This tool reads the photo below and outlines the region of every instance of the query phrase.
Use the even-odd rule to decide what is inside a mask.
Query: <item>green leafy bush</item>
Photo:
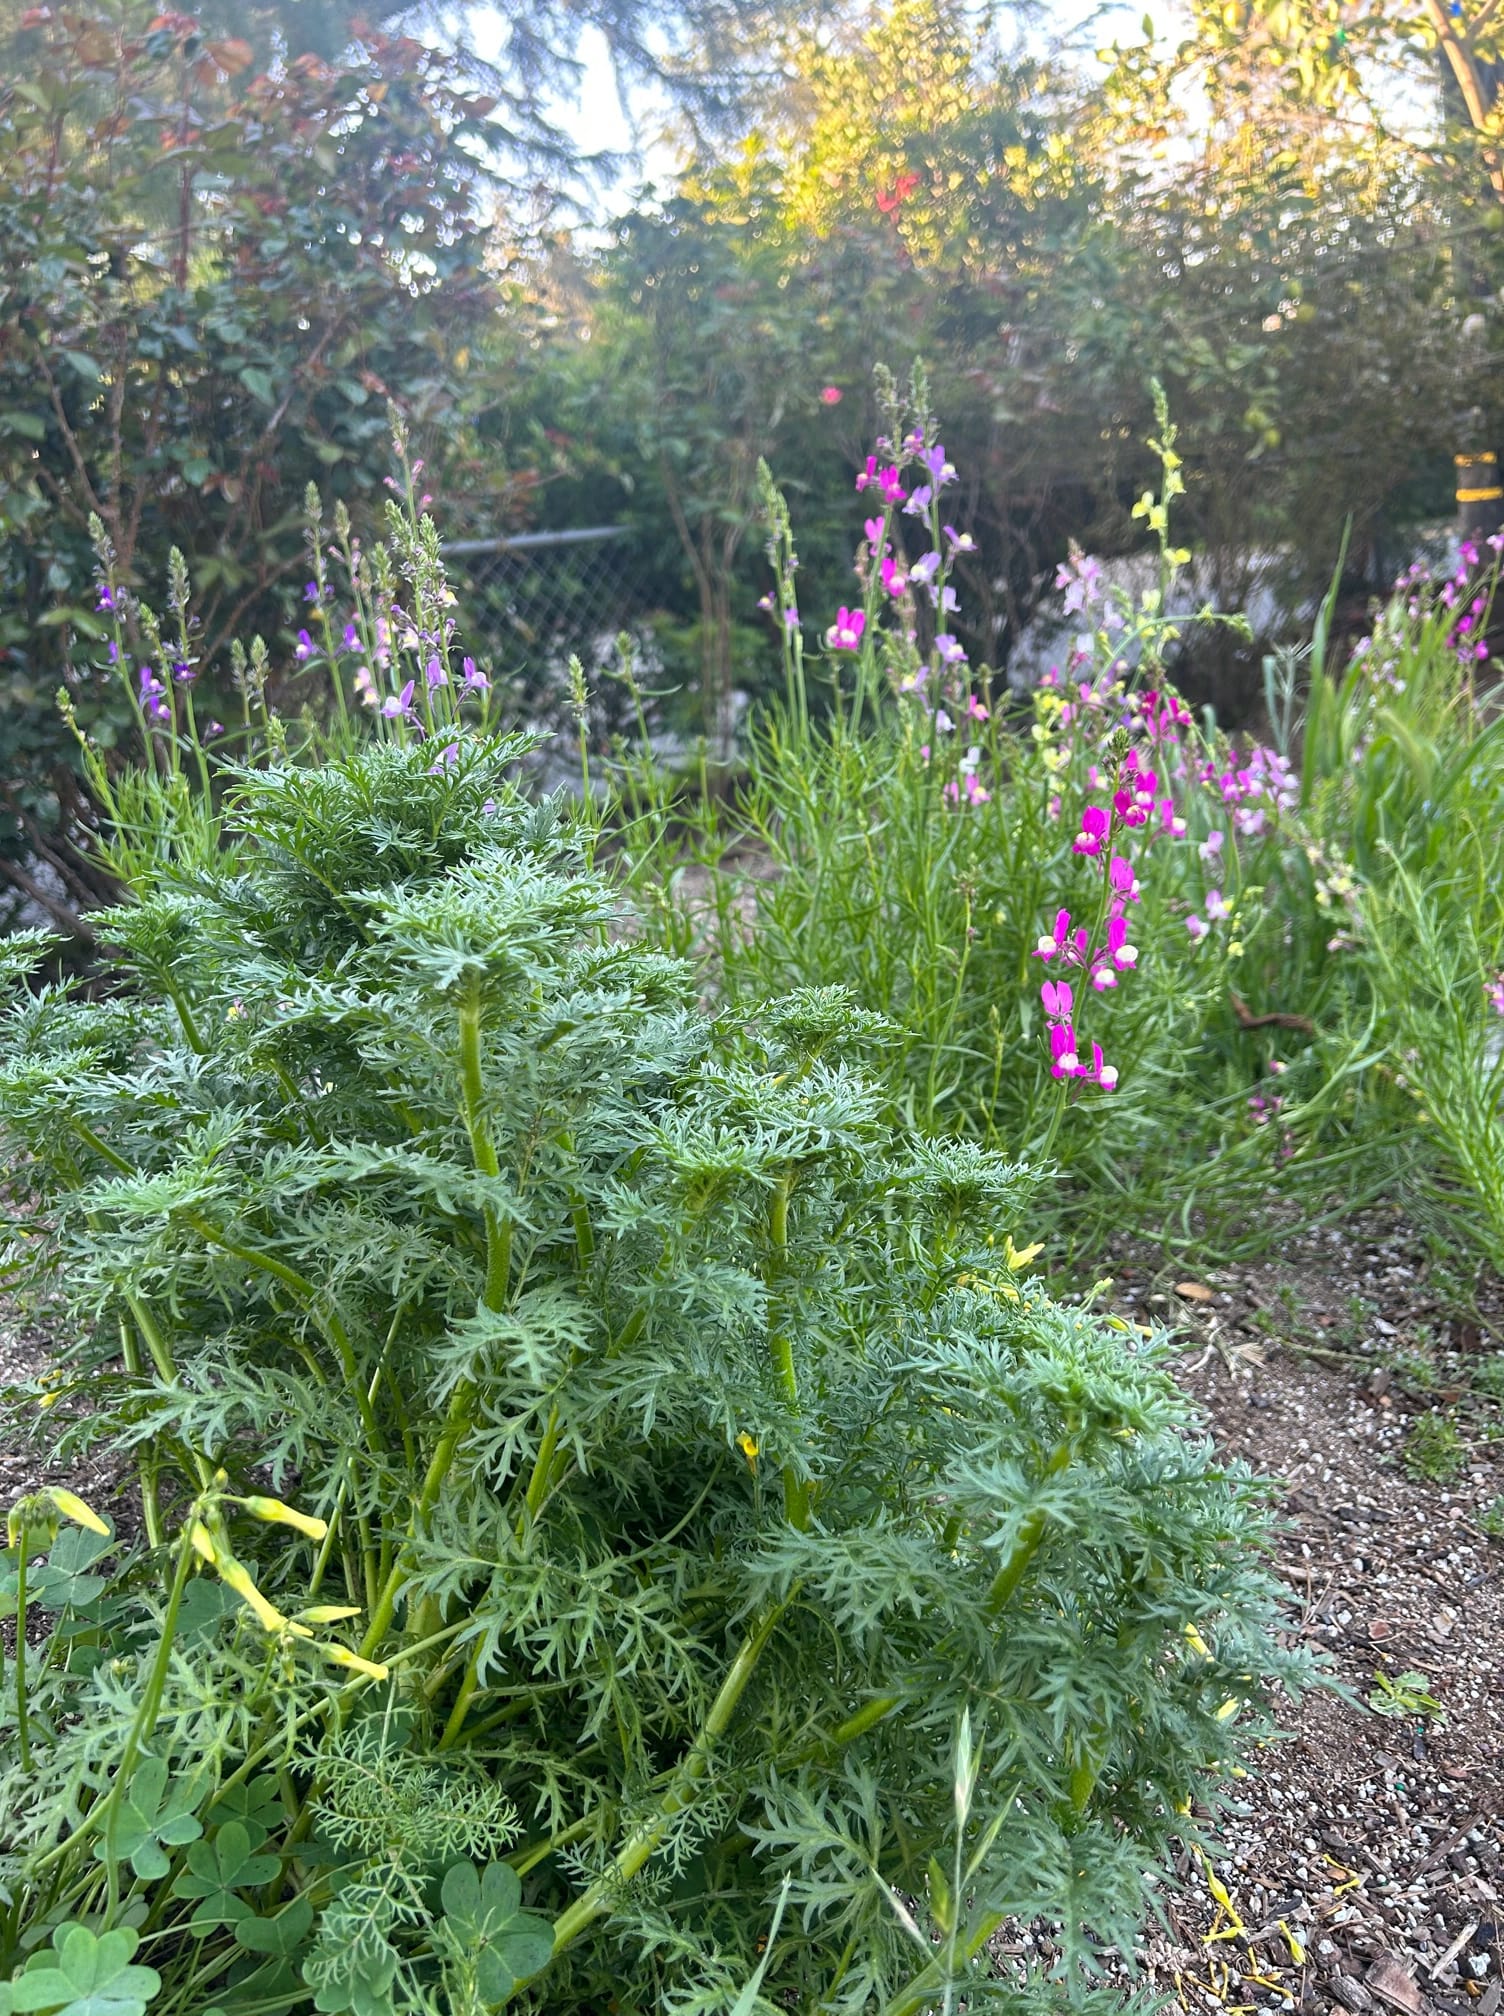
[[[56,1294],[77,1342],[37,1416],[59,1459],[108,1447],[135,1473],[130,1514],[114,1532],[68,1493],[40,1492],[14,1509],[0,1592],[18,1627],[2,1701],[0,2007],[331,2012],[728,2008],[922,2011],[961,1981],[977,2007],[987,1935],[1009,1914],[1060,1920],[1073,1976],[1100,1940],[1129,1947],[1152,1868],[1259,1724],[1266,1681],[1301,1669],[1274,1647],[1261,1492],[1198,1441],[1152,1340],[1047,1299],[1011,1240],[1028,1192],[1020,1170],[969,1144],[921,1142],[883,1119],[884,1097],[853,1060],[888,1032],[837,992],[807,988],[749,1018],[706,1019],[686,968],[633,940],[612,890],[580,866],[556,810],[519,792],[520,741],[409,736],[315,767],[236,774],[223,865],[143,866],[134,901],[106,920],[114,957],[88,988],[26,982],[45,941],[9,940],[0,1124],[26,1188],[10,1223],[13,1259]]]

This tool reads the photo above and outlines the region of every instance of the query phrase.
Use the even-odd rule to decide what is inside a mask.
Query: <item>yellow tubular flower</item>
[[[324,1539],[328,1532],[327,1524],[323,1519],[301,1513],[273,1498],[253,1495],[239,1501],[245,1509],[263,1522],[289,1525],[316,1541]]]
[[[1184,1628],[1184,1636],[1190,1649],[1204,1659],[1210,1659],[1212,1654],[1193,1623],[1188,1623]]]
[[[189,1534],[190,1543],[203,1560],[212,1566],[219,1567],[219,1556],[212,1537],[202,1522],[196,1519],[190,1525]]]
[[[220,1558],[217,1564],[220,1577],[251,1609],[266,1631],[279,1633],[289,1628],[289,1622],[259,1590],[243,1565],[232,1559]]]
[[[45,1491],[60,1514],[80,1527],[108,1538],[111,1530],[99,1516],[72,1492],[62,1488],[49,1486]]]
[[[388,1677],[389,1669],[385,1665],[367,1660],[342,1645],[326,1644],[319,1647],[324,1656],[336,1664],[378,1681],[385,1681]]]
[[[1018,1271],[1035,1259],[1044,1249],[1044,1242],[1036,1241],[1020,1251],[1016,1249],[1011,1234],[1006,1236],[1004,1256],[1008,1269],[1014,1272]]]
[[[359,1606],[319,1605],[303,1609],[296,1613],[299,1620],[309,1624],[325,1624],[346,1620],[361,1614]]]

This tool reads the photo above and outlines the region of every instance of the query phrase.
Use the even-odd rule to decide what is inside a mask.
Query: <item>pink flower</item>
[[[843,651],[855,651],[859,649],[866,622],[865,612],[858,610],[850,610],[843,606],[838,611],[837,618],[826,634],[826,643],[831,649]]]
[[[1115,856],[1110,860],[1109,879],[1115,905],[1119,910],[1124,902],[1138,902],[1141,898],[1141,888],[1130,862],[1122,856]]]
[[[969,695],[966,705],[966,711],[969,718],[983,722],[987,721],[989,717],[989,709],[974,695]]]
[[[1213,921],[1223,921],[1230,913],[1220,890],[1213,888],[1206,892],[1204,905],[1207,917]]]
[[[1077,1064],[1077,1075],[1088,1081],[1097,1083],[1105,1090],[1114,1090],[1119,1079],[1117,1069],[1104,1063],[1100,1044],[1093,1043],[1091,1065]]]
[[[1199,847],[1198,852],[1202,860],[1209,865],[1218,858],[1224,844],[1225,835],[1221,828],[1213,831]]]
[[[884,542],[884,518],[875,516],[864,520],[864,533],[871,548],[875,553]]]
[[[1052,1062],[1051,1066],[1052,1076],[1058,1080],[1076,1075],[1079,1069],[1079,1063],[1074,1032],[1069,1022],[1051,1024],[1049,1031],[1049,1039]]]
[[[396,719],[400,717],[409,721],[414,719],[413,695],[416,681],[409,679],[402,689],[399,695],[388,696],[382,703],[381,712],[386,719]]]
[[[865,469],[859,473],[855,481],[855,487],[858,492],[862,492],[878,481],[878,468],[876,457],[869,455],[867,459]]]
[[[1185,819],[1176,813],[1173,799],[1167,798],[1159,802],[1161,830],[1172,838],[1184,837],[1188,828]]]
[[[908,586],[908,578],[899,564],[889,555],[883,559],[881,565],[881,574],[882,584],[886,593],[895,599],[902,595]]]
[[[1127,923],[1120,915],[1114,915],[1109,924],[1106,945],[1095,957],[1092,980],[1095,991],[1105,991],[1117,985],[1117,972],[1131,970],[1137,965],[1138,949],[1127,941]]]
[[[1089,940],[1086,927],[1079,927],[1072,935],[1070,913],[1063,909],[1057,913],[1053,934],[1041,936],[1037,944],[1034,956],[1047,960],[1059,954],[1071,963],[1084,964]]]
[[[1103,808],[1088,805],[1082,812],[1082,829],[1073,842],[1073,852],[1093,856],[1098,855],[1110,832],[1111,824],[1110,816]]]
[[[900,481],[899,473],[896,467],[891,467],[880,472],[877,480],[880,493],[887,504],[902,504],[907,494]]]
[[[370,666],[362,665],[354,675],[353,686],[356,697],[362,706],[374,709],[378,703],[372,672]]]
[[[1193,940],[1199,940],[1207,935],[1209,927],[1199,916],[1192,914],[1186,918],[1186,929]]]
[[[1054,982],[1046,981],[1041,988],[1041,997],[1047,1017],[1053,1020],[1069,1021],[1073,1012],[1073,991],[1069,983],[1064,981]]]
[[[827,406],[833,406],[840,403],[843,396],[842,392],[837,386],[827,385],[821,391],[819,396],[821,403]]]

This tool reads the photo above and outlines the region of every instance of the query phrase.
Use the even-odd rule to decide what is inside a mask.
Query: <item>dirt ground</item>
[[[1173,1320],[1185,1348],[1176,1369],[1224,1451],[1281,1480],[1280,1572],[1290,1591],[1289,1631],[1328,1656],[1346,1697],[1319,1692],[1280,1714],[1287,1739],[1265,1749],[1224,1820],[1221,1853],[1207,1866],[1184,1855],[1164,1896],[1165,1924],[1147,1928],[1138,1954],[1151,1988],[1188,2011],[1274,2009],[1367,2016],[1494,2016],[1500,2007],[1504,1871],[1504,1402],[1470,1392],[1481,1366],[1504,1349],[1504,1295],[1459,1321],[1456,1283],[1439,1283],[1420,1239],[1405,1225],[1378,1222],[1290,1242],[1278,1258],[1186,1277],[1141,1248],[1115,1253],[1108,1304],[1129,1317]],[[35,1448],[24,1436],[35,1402],[7,1416],[0,1401],[0,1507],[39,1477]],[[0,1388],[46,1364],[44,1338],[0,1331]],[[1005,1968],[1051,1958],[1049,1927],[1012,1928],[996,1949]],[[1443,1436],[1444,1478],[1410,1474],[1427,1417],[1455,1423],[1456,1441]],[[109,1504],[113,1480],[106,1469],[59,1476],[93,1503]]]
[[[1318,1692],[1280,1716],[1288,1739],[1267,1749],[1223,1821],[1223,1852],[1207,1868],[1183,1856],[1178,1893],[1166,1893],[1167,1926],[1147,1934],[1141,1952],[1154,1986],[1189,2010],[1266,2008],[1491,2016],[1500,2008],[1504,1869],[1504,1448],[1504,1406],[1467,1391],[1487,1357],[1504,1349],[1504,1311],[1492,1305],[1455,1320],[1455,1283],[1442,1295],[1419,1239],[1404,1225],[1378,1223],[1294,1242],[1277,1260],[1220,1269],[1188,1280],[1144,1253],[1124,1253],[1116,1269],[1117,1308],[1176,1320],[1187,1346],[1177,1374],[1200,1403],[1220,1448],[1283,1480],[1279,1572],[1291,1591],[1291,1631],[1327,1655],[1349,1699]],[[1439,1409],[1458,1427],[1460,1448],[1445,1442],[1447,1478],[1412,1476],[1418,1423]]]

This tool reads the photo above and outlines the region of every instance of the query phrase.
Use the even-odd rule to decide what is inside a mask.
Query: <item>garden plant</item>
[[[51,1294],[70,1344],[36,1394],[38,1435],[57,1460],[108,1455],[129,1477],[114,1514],[54,1487],[11,1508],[0,1600],[15,1622],[0,1695],[0,2009],[62,2016],[139,2011],[777,2010],[918,2011],[1087,1999],[1102,1946],[1128,1949],[1173,1839],[1198,1841],[1223,1779],[1266,1720],[1268,1685],[1305,1669],[1279,1646],[1261,1487],[1212,1457],[1147,1332],[1051,1300],[1033,1271],[1028,1173],[975,1141],[932,1139],[896,1118],[881,1075],[895,1029],[836,987],[705,1012],[693,969],[651,947],[600,869],[598,825],[526,790],[526,741],[489,726],[484,677],[461,657],[430,520],[393,510],[394,557],[358,561],[349,608],[315,567],[329,673],[362,672],[370,732],[296,755],[272,727],[256,763],[206,752],[164,656],[129,665],[153,748],[151,773],[111,787],[130,829],[112,856],[128,898],[95,924],[104,950],[89,983],[46,978],[43,934],[9,939],[0,1113],[11,1167],[10,1271]],[[1058,1978],[995,1977],[986,1940],[1010,1916],[1062,1927]],[[185,817],[202,761],[213,792],[214,845]]]

